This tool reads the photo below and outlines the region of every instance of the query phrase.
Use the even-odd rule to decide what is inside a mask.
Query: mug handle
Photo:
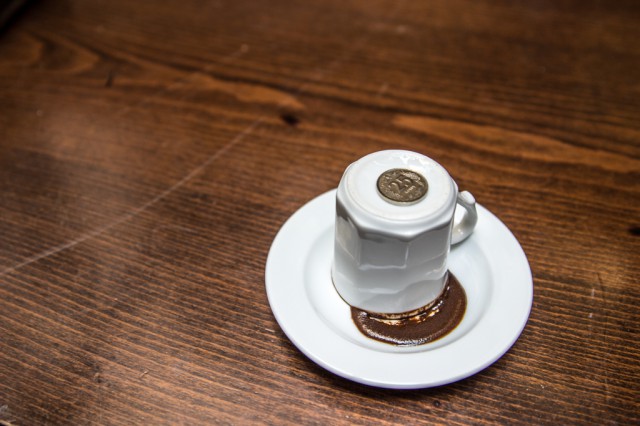
[[[464,191],[457,194],[457,203],[465,209],[462,217],[458,220],[454,220],[451,243],[453,245],[460,243],[470,236],[476,226],[478,218],[475,199],[471,193],[467,191]]]

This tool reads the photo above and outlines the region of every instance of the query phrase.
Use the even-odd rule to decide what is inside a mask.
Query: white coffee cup
[[[337,190],[336,207],[335,247],[332,277],[336,290],[349,305],[372,313],[397,314],[412,312],[435,301],[445,288],[447,276],[447,259],[451,244],[456,244],[467,238],[472,232],[477,220],[474,197],[468,192],[458,193],[457,185],[442,166],[430,158],[414,152],[399,150],[389,150],[369,154],[349,166],[345,171]],[[458,204],[466,210],[454,224],[455,211]]]

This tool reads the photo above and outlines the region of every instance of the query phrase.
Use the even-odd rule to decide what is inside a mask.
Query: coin
[[[420,174],[414,171],[407,169],[390,169],[381,174],[377,181],[377,185],[378,191],[389,201],[399,203],[412,203],[421,199],[427,193],[428,187],[426,179]]]

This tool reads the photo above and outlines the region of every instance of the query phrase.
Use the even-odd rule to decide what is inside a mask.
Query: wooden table
[[[640,9],[637,3],[454,1],[134,1],[33,1],[0,35],[0,424],[361,424],[637,424],[640,420],[640,315]],[[284,221],[308,200],[336,186],[345,167],[367,153],[392,147],[425,153],[443,164],[457,181],[510,228],[526,251],[534,275],[534,300],[530,320],[516,345],[490,368],[455,384],[417,391],[382,390],[350,382],[315,365],[293,346],[275,321],[265,293],[264,268],[271,242]]]

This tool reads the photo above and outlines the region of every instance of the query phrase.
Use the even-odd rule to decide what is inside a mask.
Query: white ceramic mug
[[[342,298],[351,306],[374,313],[389,314],[407,313],[428,305],[437,299],[446,285],[447,273],[447,258],[451,245],[461,242],[471,234],[478,219],[473,196],[467,192],[458,193],[457,185],[441,165],[424,155],[404,150],[388,150],[370,154],[353,163],[346,169],[338,187],[336,205],[335,249],[332,276],[335,287]],[[454,223],[455,211],[458,204],[465,209],[465,214]],[[390,195],[387,189],[395,191]]]

